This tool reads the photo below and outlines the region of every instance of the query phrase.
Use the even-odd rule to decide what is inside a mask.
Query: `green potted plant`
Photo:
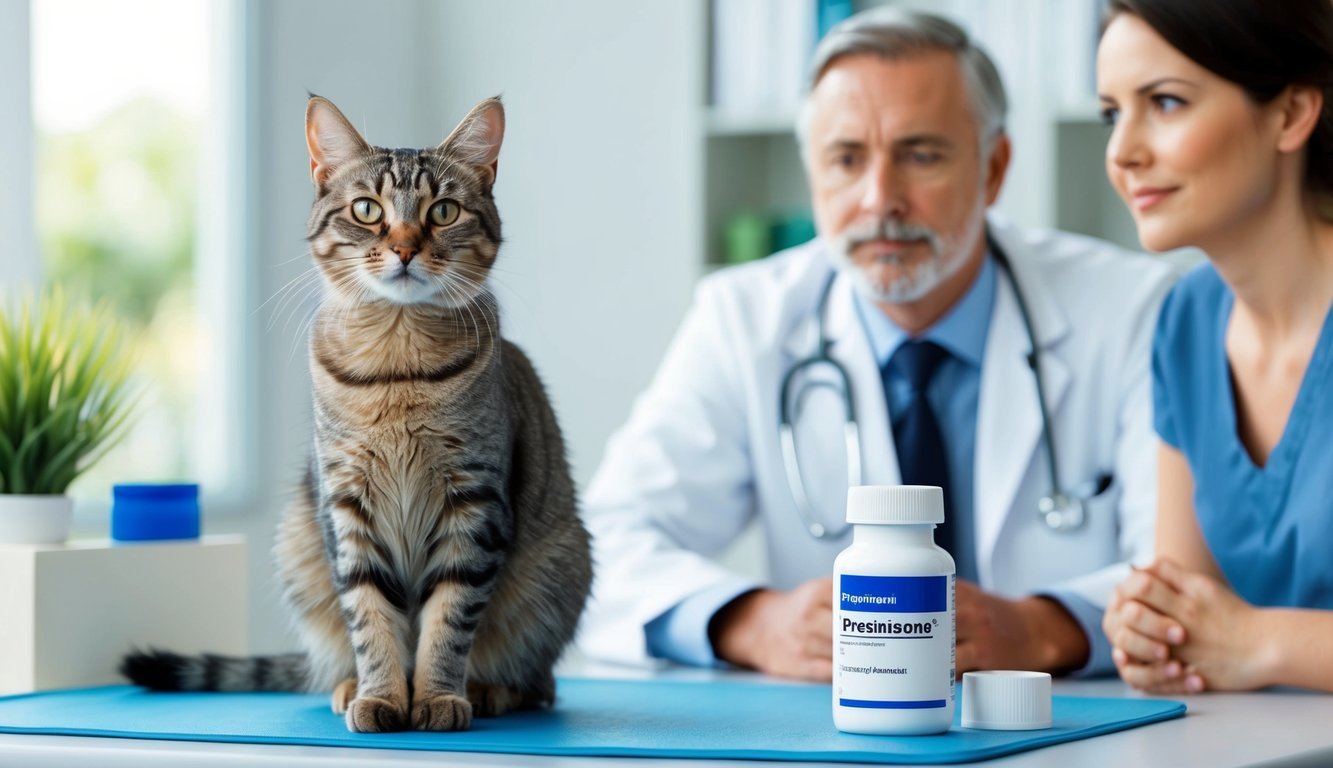
[[[74,504],[66,492],[70,483],[104,454],[123,435],[133,406],[130,394],[131,364],[123,346],[120,328],[104,305],[92,309],[68,301],[61,291],[51,290],[35,300],[0,307],[0,544],[50,544],[63,542],[68,536]]]

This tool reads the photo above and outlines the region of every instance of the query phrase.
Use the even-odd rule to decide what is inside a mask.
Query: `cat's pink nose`
[[[419,248],[408,244],[400,244],[392,247],[393,251],[398,254],[400,260],[403,265],[407,265],[419,251]]]

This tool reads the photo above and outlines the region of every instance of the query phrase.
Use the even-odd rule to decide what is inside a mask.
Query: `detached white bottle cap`
[[[848,490],[846,521],[850,524],[938,524],[944,521],[943,490],[935,486],[867,486],[852,486]]]
[[[995,670],[964,673],[963,679],[961,725],[965,728],[996,730],[1032,730],[1048,728],[1052,726],[1051,701],[1051,675],[1042,672]]]

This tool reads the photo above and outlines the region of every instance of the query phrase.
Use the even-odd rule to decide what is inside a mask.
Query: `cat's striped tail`
[[[299,653],[272,656],[230,657],[207,654],[191,656],[151,649],[147,651],[133,651],[125,656],[119,668],[120,673],[137,685],[160,691],[217,691],[240,692],[251,691],[296,692],[306,690],[309,668],[306,655]]]

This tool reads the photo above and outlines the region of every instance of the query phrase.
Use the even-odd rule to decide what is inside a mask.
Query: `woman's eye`
[[[432,205],[428,214],[431,224],[442,227],[452,225],[458,218],[461,211],[460,207],[454,200],[442,200]]]
[[[379,222],[383,215],[383,209],[378,203],[369,198],[359,198],[354,200],[351,207],[354,218],[359,222],[365,224],[374,224]]]
[[[1100,114],[1102,122],[1107,125],[1113,125],[1118,121],[1120,112],[1118,108],[1111,107],[1107,107],[1102,109]]]
[[[1153,101],[1162,112],[1169,113],[1174,111],[1185,105],[1184,101],[1177,97],[1165,94],[1153,95]]]

